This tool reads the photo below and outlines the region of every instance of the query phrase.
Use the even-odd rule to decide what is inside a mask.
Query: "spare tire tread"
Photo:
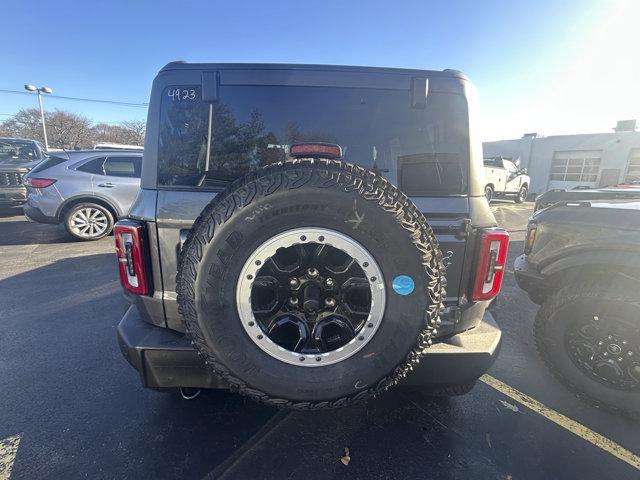
[[[265,404],[281,408],[312,410],[341,407],[361,402],[377,395],[401,381],[419,362],[426,348],[430,346],[440,320],[446,288],[445,268],[435,235],[422,214],[408,198],[387,180],[361,167],[337,160],[319,159],[298,159],[281,163],[273,164],[239,178],[207,205],[196,220],[186,241],[179,259],[176,291],[179,311],[194,346],[209,367],[229,384],[231,389]],[[281,190],[295,189],[312,181],[314,187],[347,191],[357,191],[364,200],[376,202],[387,212],[393,215],[401,226],[410,233],[412,241],[422,256],[422,263],[427,274],[434,280],[424,287],[430,303],[424,314],[424,326],[413,347],[400,365],[374,385],[347,396],[330,401],[308,402],[297,402],[273,397],[248,385],[229,371],[226,366],[211,354],[197,320],[194,285],[197,277],[197,264],[201,261],[205,245],[212,241],[215,233],[215,226],[221,225],[231,217],[235,210],[249,205],[258,193],[267,196]],[[208,226],[216,225],[206,230],[198,227],[208,218]]]

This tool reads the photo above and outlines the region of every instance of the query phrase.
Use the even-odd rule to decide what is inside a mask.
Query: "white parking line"
[[[0,480],[9,480],[21,438],[21,434],[19,434],[0,440]]]

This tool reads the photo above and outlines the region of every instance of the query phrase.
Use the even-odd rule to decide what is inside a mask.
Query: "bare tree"
[[[146,131],[146,121],[142,120],[130,120],[128,121],[123,121],[121,124],[124,128],[130,132],[130,134],[134,140],[132,143],[133,144],[142,146],[144,143],[144,139]]]
[[[90,148],[98,142],[106,142],[137,145],[143,145],[146,125],[145,121],[125,121],[118,125],[114,125],[103,123],[93,124],[90,119],[82,115],[60,110],[53,110],[45,113],[49,144],[51,148],[63,148],[67,149]],[[22,109],[13,116],[0,124],[0,136],[29,138],[43,141],[40,113],[38,109]]]

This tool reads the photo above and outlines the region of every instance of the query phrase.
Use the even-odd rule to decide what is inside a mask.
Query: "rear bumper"
[[[26,202],[27,198],[26,188],[22,186],[17,186],[15,187],[0,187],[0,205],[15,205],[22,204]]]
[[[225,382],[208,369],[197,354],[186,335],[147,323],[141,317],[136,307],[132,305],[126,312],[117,329],[118,342],[124,358],[138,371],[143,386],[157,388],[189,387],[198,388],[227,388]],[[498,355],[501,343],[501,332],[490,312],[486,311],[482,320],[477,327],[449,338],[441,343],[432,346],[412,373],[402,384],[408,388],[420,388],[461,384],[475,381],[491,367]]]
[[[502,333],[489,310],[486,310],[481,321],[476,327],[451,337],[430,347],[418,365],[401,385],[412,388],[445,386],[463,384],[475,381],[490,369],[497,358],[501,347]]]
[[[42,223],[51,224],[55,224],[59,223],[57,218],[45,215],[39,208],[31,205],[27,203],[23,207],[23,211],[27,219],[37,222]]]

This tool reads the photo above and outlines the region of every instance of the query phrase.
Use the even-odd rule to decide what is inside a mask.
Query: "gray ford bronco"
[[[477,134],[473,87],[461,72],[314,65],[192,64],[177,62],[166,65],[155,78],[150,99],[140,192],[127,218],[116,223],[115,235],[121,280],[130,305],[117,329],[122,354],[139,373],[143,386],[161,390],[227,388],[272,405],[294,408],[337,407],[364,400],[396,385],[442,395],[465,394],[493,363],[499,351],[501,333],[487,308],[501,287],[509,235],[498,228],[485,198],[481,144]]]

